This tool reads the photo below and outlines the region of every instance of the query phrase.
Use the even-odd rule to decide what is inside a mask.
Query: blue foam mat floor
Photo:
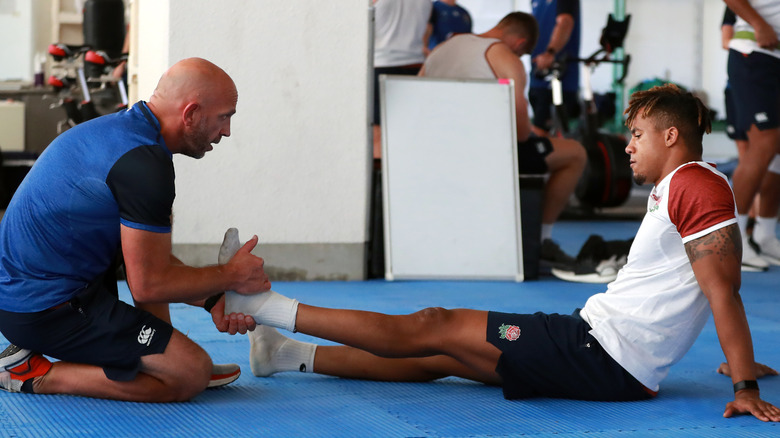
[[[192,437],[259,436],[288,437],[459,437],[536,436],[763,437],[780,436],[780,425],[762,422],[747,416],[726,419],[721,416],[727,402],[733,398],[730,380],[714,371],[723,358],[711,320],[686,357],[672,368],[656,400],[614,403],[545,399],[505,401],[500,389],[454,378],[428,383],[391,383],[348,380],[300,373],[283,373],[267,378],[254,378],[248,366],[248,338],[217,333],[206,312],[183,305],[172,305],[173,324],[205,348],[217,363],[238,362],[244,372],[236,382],[223,388],[206,391],[189,402],[172,404],[131,403],[64,396],[0,393],[0,437],[60,437],[83,436],[131,437],[145,436]],[[603,291],[605,286],[562,282],[548,276],[524,283],[489,281],[452,281],[278,282],[273,289],[313,305],[354,308],[392,313],[409,313],[429,306],[466,307],[517,312],[571,312],[594,293]],[[780,267],[772,267],[769,273],[744,273],[742,291],[758,360],[780,368],[780,351],[777,346],[780,318],[778,312]],[[631,237],[638,226],[638,221],[575,222],[557,224],[554,234],[567,252],[575,254],[590,233],[621,239]],[[760,381],[763,398],[780,405],[780,377],[770,377]],[[328,342],[295,333],[294,338],[328,344]],[[126,284],[120,282],[122,299],[130,299]],[[0,336],[0,349],[8,343]]]

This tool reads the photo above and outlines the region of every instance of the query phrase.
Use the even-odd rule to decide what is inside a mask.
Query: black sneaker
[[[567,270],[571,270],[576,263],[576,259],[567,254],[551,239],[544,239],[541,244],[540,257],[540,267],[548,271],[553,268]]]

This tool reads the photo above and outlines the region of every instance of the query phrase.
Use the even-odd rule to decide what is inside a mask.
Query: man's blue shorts
[[[141,367],[141,356],[164,353],[172,335],[173,327],[149,313],[121,301],[111,292],[106,289],[100,280],[86,288],[70,301],[43,311],[30,313],[14,313],[0,310],[0,331],[12,344],[67,362],[96,365],[103,368],[107,378],[117,381],[129,381],[135,378]]]
[[[728,65],[729,85],[733,93],[736,110],[735,129],[749,131],[750,127],[755,124],[759,130],[773,129],[780,127],[780,59],[760,52],[755,52],[745,55],[733,49],[729,51]]]
[[[650,398],[654,395],[610,357],[590,333],[591,328],[579,315],[578,309],[571,315],[537,313],[533,314],[516,314],[489,312],[486,337],[487,341],[502,351],[496,370],[502,378],[504,396],[508,399],[539,397],[566,398],[584,400],[615,401],[641,400]]]

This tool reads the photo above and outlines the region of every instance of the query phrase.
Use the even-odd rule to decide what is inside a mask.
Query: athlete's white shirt
[[[395,67],[416,64],[420,64],[424,61],[423,46],[423,36],[430,18],[433,3],[429,0],[378,0],[375,4],[374,43],[374,67]]]
[[[648,209],[630,249],[627,262],[605,292],[592,296],[581,310],[581,317],[592,326],[591,333],[614,359],[647,388],[657,391],[661,380],[667,376],[670,366],[678,362],[690,348],[700,333],[710,313],[709,303],[696,280],[683,244],[736,222],[736,209],[732,191],[725,176],[705,162],[691,162],[677,168],[654,187],[648,200]]]
[[[764,20],[773,27],[776,34],[780,37],[780,1],[774,0],[750,0],[749,3]],[[770,50],[760,48],[754,40],[734,37],[729,43],[729,48],[733,49],[745,54],[748,54],[754,51],[765,53],[780,59],[780,49]],[[735,34],[743,31],[754,32],[754,28],[746,21],[738,15],[734,27]]]

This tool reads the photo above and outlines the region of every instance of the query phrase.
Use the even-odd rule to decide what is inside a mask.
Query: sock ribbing
[[[242,313],[253,316],[257,323],[274,327],[286,329],[291,332],[295,330],[295,324],[297,315],[298,301],[284,296],[273,291],[264,292],[254,295],[241,295],[231,291],[227,291],[225,295],[226,299],[225,312],[227,314],[235,312]]]

